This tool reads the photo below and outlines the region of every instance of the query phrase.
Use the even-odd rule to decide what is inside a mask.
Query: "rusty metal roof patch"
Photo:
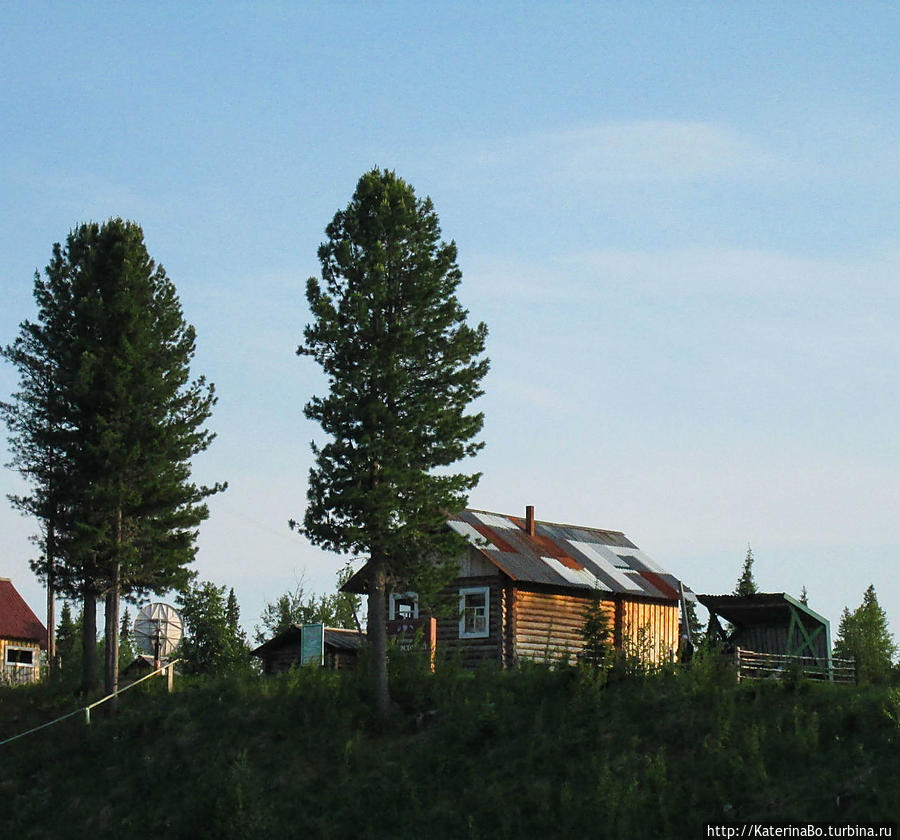
[[[604,591],[677,601],[680,582],[645,554],[621,532],[538,521],[534,521],[534,534],[527,533],[525,519],[479,510],[465,510],[448,521],[452,528],[469,539],[470,543],[507,575],[517,581],[583,589],[598,588]]]

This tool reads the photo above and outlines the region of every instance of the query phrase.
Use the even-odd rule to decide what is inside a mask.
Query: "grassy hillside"
[[[359,678],[306,670],[267,680],[181,681],[174,695],[139,688],[123,696],[118,717],[88,726],[78,717],[0,748],[0,836],[21,838],[188,837],[194,838],[319,837],[323,838],[678,837],[699,837],[707,820],[896,820],[900,785],[900,691],[888,688],[867,689],[806,683],[735,685],[729,671],[701,663],[688,672],[596,679],[576,670],[530,667],[517,672],[464,674],[449,666],[426,678],[410,662],[400,662],[394,688],[400,709],[392,724],[380,728],[370,719]],[[0,738],[74,707],[74,700],[37,688],[0,691]]]

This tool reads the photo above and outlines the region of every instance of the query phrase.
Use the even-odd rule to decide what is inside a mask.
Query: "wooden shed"
[[[0,662],[2,666],[0,673],[0,681],[15,684],[35,683],[40,679],[40,651],[47,648],[47,633],[46,629],[20,595],[8,578],[0,578]]]
[[[829,668],[831,663],[830,622],[802,602],[785,593],[757,593],[749,596],[719,595],[699,595],[698,599],[710,612],[710,628],[714,633],[720,617],[733,625],[727,640],[733,647],[757,653],[808,659],[821,668]]]
[[[293,624],[281,633],[257,647],[250,654],[262,659],[264,674],[277,674],[300,664],[303,656],[303,625]],[[334,670],[343,670],[355,668],[359,651],[365,641],[365,636],[360,634],[357,630],[325,627],[323,631],[321,664],[326,668]]]
[[[617,648],[639,652],[644,658],[657,663],[671,661],[678,649],[680,582],[652,560],[621,532],[538,521],[529,505],[524,518],[470,509],[448,518],[448,526],[469,540],[469,549],[458,560],[458,574],[441,594],[452,606],[448,615],[437,615],[437,652],[458,657],[466,666],[492,660],[510,668],[523,659],[542,661],[575,660],[584,647],[583,632],[586,610],[598,598]],[[392,592],[388,599],[388,620],[420,618],[416,592]],[[344,590],[364,594],[367,590],[367,571],[365,566],[344,585]]]

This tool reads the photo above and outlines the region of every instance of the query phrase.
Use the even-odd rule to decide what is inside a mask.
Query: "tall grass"
[[[900,696],[896,689],[835,686],[802,682],[736,685],[732,671],[713,657],[696,659],[690,669],[634,673],[623,665],[602,669],[524,665],[514,672],[488,668],[471,673],[441,662],[433,675],[423,659],[394,653],[390,662],[397,715],[385,726],[377,725],[365,700],[365,673],[338,674],[312,669],[295,670],[275,678],[181,680],[172,696],[155,686],[123,697],[118,716],[85,727],[78,717],[0,749],[0,796],[16,805],[0,815],[0,836],[23,838],[162,836],[209,838],[315,837],[319,838],[696,837],[706,820],[783,819],[895,820],[900,779]],[[39,690],[0,691],[0,731],[8,728],[7,713],[22,721],[50,702]]]

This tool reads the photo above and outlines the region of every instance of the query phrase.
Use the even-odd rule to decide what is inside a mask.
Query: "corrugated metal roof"
[[[679,599],[679,581],[645,554],[621,532],[536,521],[533,536],[526,533],[524,519],[491,512],[467,509],[449,519],[449,526],[462,535],[491,562],[516,581],[552,585],[583,590],[599,589],[604,591],[671,601]]]
[[[338,628],[325,628],[324,642],[326,646],[347,650],[359,650],[365,643],[366,639],[365,634],[360,634],[357,630],[353,630]]]
[[[786,593],[756,593],[748,596],[722,595],[698,595],[698,600],[712,612],[716,613],[732,623],[742,625],[786,623],[790,620],[790,607],[794,608],[814,622],[829,625],[828,620],[807,606]]]

